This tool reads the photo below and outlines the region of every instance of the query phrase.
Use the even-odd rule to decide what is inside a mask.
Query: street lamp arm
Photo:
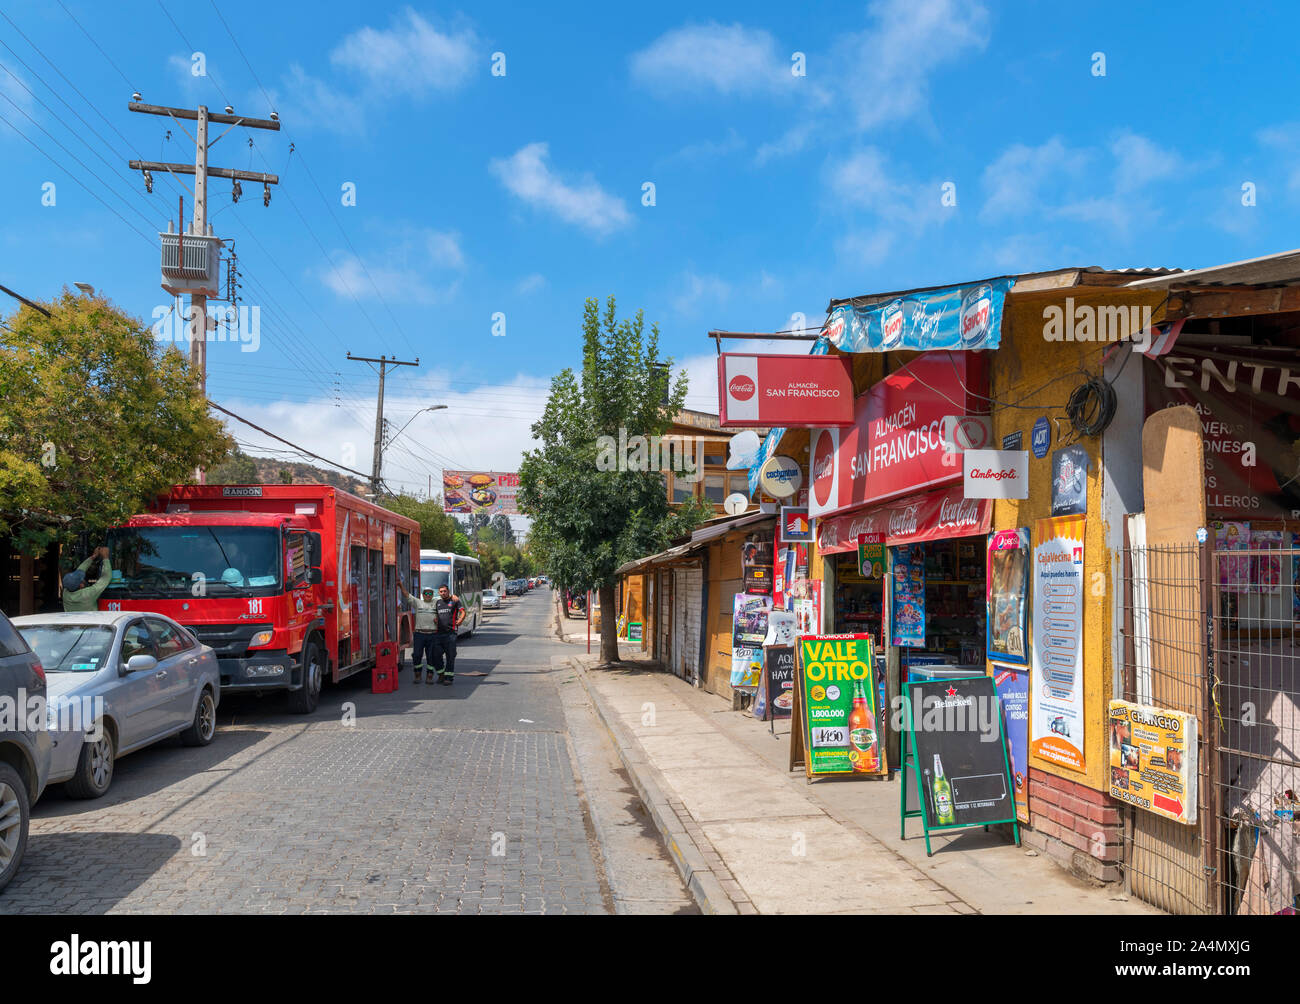
[[[412,416],[395,435],[391,436],[388,441],[391,443],[402,434],[409,425],[421,414],[427,411],[447,410],[448,405],[437,405],[421,409]]]

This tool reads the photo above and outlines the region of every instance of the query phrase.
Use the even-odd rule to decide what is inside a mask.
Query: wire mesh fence
[[[1126,700],[1190,714],[1203,722],[1209,698],[1206,552],[1199,544],[1127,546],[1122,567],[1123,695]],[[1198,738],[1197,823],[1186,824],[1137,808],[1125,809],[1125,884],[1132,894],[1168,912],[1182,914],[1215,914],[1213,816],[1213,736],[1201,729]]]
[[[1212,561],[1213,619],[1211,663],[1214,669],[1211,692],[1213,720],[1208,723],[1216,738],[1218,782],[1214,808],[1219,852],[1217,866],[1219,910],[1231,914],[1275,914],[1296,911],[1296,879],[1300,832],[1297,828],[1300,786],[1300,582],[1300,548],[1295,534],[1252,527],[1249,549],[1214,549]]]
[[[1234,548],[1226,541],[1126,547],[1122,567],[1122,690],[1126,700],[1198,716],[1197,822],[1186,825],[1140,809],[1126,808],[1125,882],[1133,894],[1169,912],[1183,914],[1276,914],[1296,911],[1300,857],[1300,547],[1300,534],[1254,529],[1246,547]]]

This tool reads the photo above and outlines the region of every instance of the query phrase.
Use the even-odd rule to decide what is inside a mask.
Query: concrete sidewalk
[[[790,722],[779,722],[774,737],[766,724],[731,709],[730,704],[642,661],[623,669],[593,669],[597,659],[582,652],[570,659],[622,754],[624,763],[690,890],[704,911],[718,913],[1156,914],[1160,912],[1116,889],[1093,887],[1065,872],[1048,858],[978,828],[932,838],[934,857],[926,857],[919,820],[908,820],[908,839],[899,840],[898,781],[806,781],[803,772],[787,772]]]

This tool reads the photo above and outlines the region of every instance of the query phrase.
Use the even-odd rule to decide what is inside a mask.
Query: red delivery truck
[[[399,577],[413,593],[419,582],[419,523],[328,485],[271,485],[177,485],[152,508],[108,532],[113,580],[99,600],[101,610],[152,610],[176,619],[214,649],[219,660],[222,689],[234,692],[288,690],[293,711],[309,714],[317,705],[324,677],[336,682],[373,666],[375,645],[395,641],[399,654],[413,642],[413,614],[398,590]]]

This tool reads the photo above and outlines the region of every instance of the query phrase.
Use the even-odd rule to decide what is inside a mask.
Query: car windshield
[[[20,632],[40,661],[45,672],[70,672],[93,673],[107,663],[115,632],[111,626],[61,622],[18,627]]]
[[[493,599],[497,597],[496,589],[489,588],[488,589],[484,589],[482,594],[484,598]]]
[[[281,572],[279,533],[275,528],[238,526],[172,526],[117,528],[108,533],[113,576],[107,595],[114,596],[231,594],[271,595],[279,591]],[[198,593],[194,587],[201,582],[205,593]]]

